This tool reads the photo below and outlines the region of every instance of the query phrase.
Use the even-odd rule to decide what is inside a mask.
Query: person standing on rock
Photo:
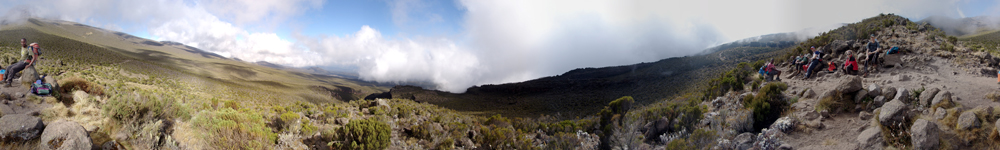
[[[878,56],[880,49],[879,44],[874,35],[874,34],[870,35],[870,40],[868,44],[867,45],[866,60],[865,64],[866,64],[865,68],[865,72],[864,76],[866,76],[866,78],[870,71],[871,72],[877,68],[875,65],[877,65]]]
[[[39,58],[40,52],[40,48],[38,44],[36,43],[31,43],[29,46],[30,51],[31,55],[25,56],[21,56],[27,58],[21,58],[25,61],[20,61],[10,66],[6,67],[6,72],[4,75],[4,82],[6,83],[5,87],[10,87],[13,80],[13,75],[23,70],[27,67],[31,67],[37,60]]]

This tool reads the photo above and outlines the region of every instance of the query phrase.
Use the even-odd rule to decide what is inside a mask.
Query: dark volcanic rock
[[[5,141],[27,141],[38,137],[44,127],[42,120],[37,117],[31,116],[24,114],[14,114],[12,115],[6,115],[0,118],[0,139],[3,139]]]
[[[384,99],[392,99],[392,96],[390,92],[384,92],[382,93],[374,93],[369,95],[364,98],[366,100]]]

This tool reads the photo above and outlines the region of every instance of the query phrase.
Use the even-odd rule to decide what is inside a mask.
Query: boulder
[[[869,96],[872,97],[878,96],[882,94],[882,89],[880,87],[873,83],[874,84],[870,84],[867,89],[868,91]]]
[[[885,97],[883,96],[876,96],[873,100],[873,107],[881,107],[886,101]]]
[[[851,93],[855,92],[862,89],[862,82],[860,77],[856,76],[850,76],[846,79],[841,81],[835,89],[841,92],[840,94]]]
[[[978,128],[980,124],[980,122],[976,116],[974,111],[964,111],[959,117],[957,121],[956,129],[961,130],[965,130],[973,128]]]
[[[49,124],[42,133],[41,140],[38,148],[44,150],[54,149],[67,150],[72,150],[91,149],[92,144],[89,136],[86,130],[79,124],[75,122],[63,120],[59,120]]]
[[[897,100],[897,99],[905,103],[909,103],[911,102],[909,98],[910,98],[909,92],[907,89],[903,88],[898,88],[897,92],[894,97],[893,100]]]
[[[36,70],[34,66],[33,64],[33,66],[25,67],[24,71],[23,69],[22,71],[21,80],[22,84],[30,84],[39,79],[39,75]]]
[[[898,54],[886,55],[880,57],[883,61],[882,65],[883,65],[884,68],[890,68],[896,66],[901,66],[902,63],[899,52]]]
[[[881,133],[881,128],[879,127],[869,127],[869,128],[861,132],[856,139],[859,144],[859,149],[864,149],[868,150],[875,149],[882,149],[884,141],[883,137]]]
[[[936,108],[934,114],[934,118],[938,120],[944,119],[947,115],[947,109],[943,108]]]
[[[880,109],[879,120],[881,125],[887,126],[888,125],[895,124],[903,122],[905,118],[909,117],[907,113],[908,109],[904,103],[899,100],[893,100],[883,105]]]
[[[943,92],[939,92],[935,95],[930,104],[930,106],[936,106],[940,103],[942,102],[946,102],[950,103],[952,95],[950,92],[946,91],[941,91]],[[951,107],[949,106],[944,106],[947,107]]]
[[[815,94],[816,95],[815,91],[811,90],[813,89],[808,89],[803,93],[803,97],[808,98],[814,98]]]
[[[897,92],[896,88],[887,87],[883,87],[882,90],[882,96],[885,96],[887,98],[895,98],[895,96]]]
[[[928,89],[922,92],[919,97],[919,102],[921,106],[927,107],[931,106],[931,102],[936,94],[940,91],[938,88],[930,88],[932,89]]]
[[[748,133],[744,133],[740,134],[733,139],[734,144],[737,150],[744,150],[752,148],[755,138],[754,134],[752,133],[746,132]]]
[[[866,90],[860,90],[855,94],[854,101],[856,103],[858,103],[862,101],[866,98],[868,97],[868,91]]]
[[[10,115],[5,115],[0,118],[0,138],[4,141],[26,141],[31,140],[37,138],[42,131],[45,127],[41,120],[37,117],[31,116],[24,114],[14,114]]]
[[[938,149],[939,143],[939,130],[936,124],[932,122],[922,119],[918,119],[913,124],[910,129],[910,136],[912,144],[915,150],[934,150]]]
[[[804,120],[813,120],[819,118],[820,114],[814,111],[807,111],[804,113],[799,113],[798,117]]]
[[[669,131],[670,125],[672,127],[671,122],[668,118],[664,117],[655,121],[647,123],[648,124],[644,125],[642,129],[644,133],[645,137],[658,137]],[[647,138],[647,142],[653,142],[650,140],[658,139],[656,138]]]

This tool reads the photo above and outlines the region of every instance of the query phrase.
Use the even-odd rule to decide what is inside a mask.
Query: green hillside
[[[84,25],[67,22],[30,19],[29,23],[19,26],[5,26],[0,29],[0,39],[5,47],[19,47],[18,39],[27,38],[29,42],[41,43],[43,50],[43,59],[39,68],[42,73],[57,75],[61,77],[81,77],[114,88],[132,87],[178,94],[186,99],[211,99],[230,100],[262,105],[300,101],[319,103],[335,102],[329,99],[352,100],[365,94],[386,90],[371,83],[331,76],[309,74],[275,69],[229,59],[191,47],[169,42],[162,43],[132,36],[127,34],[100,29]],[[5,64],[9,64],[11,59],[4,59]]]

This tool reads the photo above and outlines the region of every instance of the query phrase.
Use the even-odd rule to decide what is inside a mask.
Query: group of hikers
[[[804,54],[800,56],[795,56],[792,61],[793,67],[792,66],[793,74],[799,74],[805,71],[804,78],[808,78],[812,77],[823,62],[824,53],[815,47],[810,47],[811,53]],[[873,67],[879,65],[878,57],[881,50],[879,43],[874,34],[872,34],[869,39],[869,43],[864,48],[864,67],[861,68],[864,72],[863,76],[867,76],[871,72],[877,70],[878,67]],[[847,57],[840,69],[837,69],[837,65],[831,61],[827,64],[828,67],[825,71],[832,73],[839,70],[846,74],[854,75],[858,75],[860,66],[854,52],[850,50],[846,51]],[[776,68],[774,63],[774,59],[772,58],[763,66],[761,68],[759,72],[769,81],[773,79],[780,81],[781,71]]]
[[[22,48],[21,46],[20,56],[17,62],[9,66],[4,70],[3,77],[3,83],[5,87],[10,87],[14,77],[16,73],[20,72],[24,69],[32,66],[38,61],[41,49],[39,44],[33,43],[28,44],[26,38],[21,38],[20,43],[21,41]]]

